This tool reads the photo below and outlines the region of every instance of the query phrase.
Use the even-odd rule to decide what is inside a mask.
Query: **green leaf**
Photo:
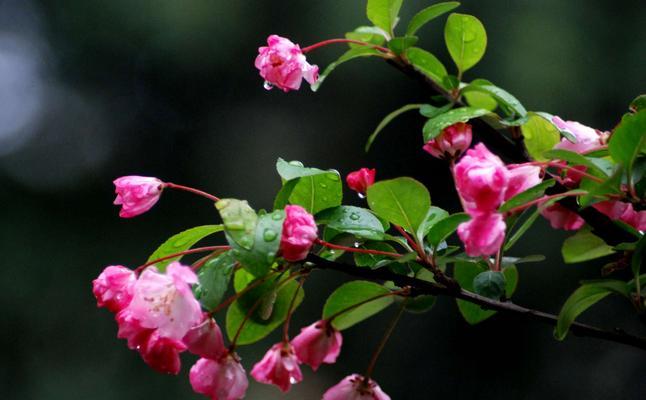
[[[519,228],[514,231],[513,230],[513,234],[507,236],[506,242],[504,246],[504,251],[507,251],[512,248],[515,243],[526,233],[540,215],[540,210],[538,207],[530,211],[525,211],[530,213],[528,217],[524,221]],[[511,226],[507,232],[512,232]]]
[[[436,107],[429,104],[425,104],[420,107],[420,114],[425,117],[429,118],[433,118],[446,112],[450,110],[453,106],[453,104],[449,103],[440,107]]]
[[[416,70],[422,73],[441,86],[444,86],[444,79],[448,74],[446,69],[439,59],[429,52],[420,48],[412,47],[406,50],[406,57]]]
[[[210,235],[224,230],[223,225],[205,225],[192,228],[179,233],[169,238],[154,251],[146,261],[149,262],[177,253],[187,250],[194,246],[197,242]],[[158,270],[163,271],[165,270],[166,266],[172,262],[180,260],[182,256],[179,256],[174,258],[162,261],[155,264]]]
[[[376,268],[377,264],[385,260],[391,261],[394,259],[385,255],[373,254],[362,253],[355,252],[353,255],[355,263],[358,267],[363,267]],[[384,251],[388,252],[397,253],[396,249],[384,242],[374,241],[369,241],[360,246],[360,248],[374,250]]]
[[[317,92],[320,87],[333,70],[341,64],[356,58],[362,57],[379,56],[384,55],[379,51],[373,48],[362,46],[360,47],[352,48],[347,51],[342,55],[335,61],[328,65],[324,71],[320,74],[318,79],[315,83],[311,85],[311,91]]]
[[[367,191],[367,199],[370,209],[379,216],[392,223],[400,226],[411,233],[415,233],[417,229],[424,219],[431,204],[430,195],[427,189],[419,182],[411,178],[403,177],[378,182],[369,187]]]
[[[280,190],[277,194],[274,201],[273,209],[282,209],[289,204],[289,198],[292,193],[294,188],[300,179],[296,178],[285,182]]]
[[[531,113],[527,122],[521,126],[521,130],[524,140],[525,147],[532,158],[538,161],[546,161],[547,159],[544,155],[545,152],[551,150],[560,140],[560,133],[557,127],[540,115]]]
[[[597,176],[603,177],[607,177],[608,173],[598,166],[592,159],[571,151],[560,149],[554,149],[544,153],[544,156],[550,159],[557,159],[561,160],[566,161],[573,166],[580,165],[586,166],[589,170],[585,172],[591,173]]]
[[[588,190],[588,193],[579,198],[579,203],[582,207],[586,207],[596,202],[603,201],[605,196],[612,194],[617,194],[621,193],[620,187],[623,174],[623,169],[619,165],[614,174],[601,183],[594,182],[590,180],[582,181],[581,188]]]
[[[393,29],[398,20],[398,16],[403,0],[368,0],[366,14],[367,12],[367,18],[376,26],[382,29],[386,32],[392,34]]]
[[[454,109],[430,119],[426,122],[423,128],[424,141],[425,143],[436,137],[447,127],[459,122],[466,122],[471,119],[483,116],[490,113],[488,110],[469,107],[462,107]]]
[[[491,299],[498,300],[505,294],[506,286],[506,280],[504,275],[502,272],[492,271],[488,270],[480,273],[473,279],[473,286],[475,293]]]
[[[275,260],[279,248],[283,222],[285,218],[285,214],[284,210],[276,210],[271,213],[263,214],[258,217],[253,236],[253,244],[250,249],[246,249],[240,246],[234,241],[229,241],[233,248],[232,253],[234,257],[242,266],[246,270],[253,275],[259,277],[266,275]],[[227,237],[229,236],[227,231]]]
[[[448,18],[446,23],[444,32],[445,40],[448,50],[460,73],[465,72],[479,62],[485,52],[487,44],[487,37],[485,29],[482,23],[474,16],[463,14],[453,13]]]
[[[365,151],[368,152],[372,144],[376,138],[379,133],[394,119],[400,115],[408,111],[419,109],[423,105],[419,104],[409,104],[395,110],[384,117],[369,137],[366,143],[365,147]]]
[[[244,249],[251,249],[254,243],[254,233],[257,220],[257,216],[255,212],[249,205],[247,201],[234,199],[221,199],[215,204],[224,223],[224,228],[227,235],[227,239]]]
[[[416,36],[407,36],[409,35],[401,37],[396,37],[392,39],[388,42],[388,48],[393,51],[396,55],[400,55],[409,48],[415,45],[419,38]]]
[[[306,209],[310,213],[315,214],[322,210],[340,205],[342,201],[342,185],[339,173],[334,170],[323,170],[316,168],[307,168],[298,162],[288,162],[279,158],[276,165],[277,171],[281,177],[289,182],[295,179],[299,181],[292,187],[288,198],[289,203],[300,205]],[[281,193],[281,201],[279,204],[283,202],[286,194]]]
[[[481,92],[473,91],[463,93],[464,98],[465,98],[468,105],[475,108],[479,108],[488,110],[493,112],[498,106],[498,102],[491,96],[485,93]]]
[[[471,262],[455,262],[454,273],[454,277],[458,282],[462,288],[468,291],[474,291],[473,285],[475,277],[479,274],[489,269],[485,266]],[[460,312],[467,323],[474,325],[487,319],[496,314],[496,311],[485,309],[478,305],[462,300],[457,300],[457,304]],[[505,279],[505,296],[510,299],[516,288],[518,280],[518,272],[515,266],[512,265],[502,269]]]
[[[276,165],[276,169],[281,178],[286,181],[290,181],[299,178],[309,176],[319,175],[331,171],[320,170],[322,169],[314,168],[304,167],[302,163],[298,161],[292,161],[288,162],[281,158],[278,158]]]
[[[328,298],[324,306],[323,313],[323,319],[328,318],[341,311],[375,297],[386,295],[391,292],[382,285],[367,281],[352,281],[344,284],[335,290]],[[388,307],[393,301],[392,296],[386,296],[368,302],[338,316],[332,321],[332,325],[339,330],[344,330],[366,319]]]
[[[563,260],[567,263],[575,263],[582,262],[606,256],[614,253],[613,248],[605,243],[603,240],[590,232],[586,230],[579,230],[576,234],[566,239],[563,244],[562,249]]]
[[[577,317],[587,309],[612,293],[619,291],[622,292],[628,285],[621,281],[608,280],[606,281],[600,281],[593,283],[584,284],[572,293],[563,306],[559,314],[557,324],[554,333],[556,339],[561,340],[565,338],[570,327]]]
[[[383,240],[384,236],[384,229],[379,219],[372,214],[369,210],[363,208],[352,206],[341,206],[323,211],[317,215],[317,223],[326,224],[328,227],[340,232],[345,232],[353,235],[357,237],[372,240]]]
[[[555,182],[553,179],[549,179],[518,194],[509,199],[499,208],[499,212],[503,213],[508,211],[514,208],[519,207],[523,205],[539,198],[543,196],[546,189],[554,186]]]
[[[196,296],[202,305],[207,311],[211,311],[217,307],[221,302],[228,288],[236,261],[230,252],[225,252],[208,261],[200,268],[198,273],[199,285],[196,291]]]
[[[451,2],[444,2],[435,4],[424,9],[419,12],[413,17],[409,23],[407,28],[406,35],[413,35],[423,26],[427,23],[434,19],[459,6],[461,3],[453,1]]]
[[[422,242],[434,225],[441,220],[449,216],[448,212],[438,207],[431,206],[428,210],[424,219],[420,225],[416,233],[417,239]]]
[[[623,165],[626,169],[626,173],[631,177],[633,165],[638,155],[642,154],[646,154],[646,109],[633,114],[626,114],[611,136],[608,145],[609,152],[613,160]]]
[[[527,116],[527,111],[518,99],[503,89],[492,84],[472,83],[463,88],[461,92],[475,92],[487,94],[495,99],[502,109],[509,117],[514,118],[524,117]]]
[[[638,241],[634,252],[631,259],[631,268],[633,273],[636,277],[639,276],[642,266],[646,260],[645,258],[646,250],[646,234]]]
[[[257,307],[245,324],[238,340],[237,344],[242,345],[254,343],[264,338],[283,323],[288,313],[289,306],[299,285],[293,280],[282,284],[286,278],[281,279],[275,278],[267,281],[255,288],[250,290],[239,298],[228,308],[226,318],[226,329],[228,337],[232,340],[249,311],[257,301],[266,302],[263,307]],[[239,292],[253,281],[253,277],[244,270],[239,270],[235,275],[234,284],[235,290]],[[294,305],[294,309],[303,301],[304,293],[300,287]]]
[[[386,40],[383,30],[379,28],[371,26],[360,26],[353,31],[346,33],[345,37],[348,39],[360,41],[380,46],[384,44]],[[365,45],[353,43],[347,43],[352,48],[365,48]]]
[[[436,247],[453,233],[461,223],[468,221],[470,218],[466,213],[456,213],[442,219],[435,223],[429,231],[427,235],[427,240],[434,248]]]
[[[646,94],[643,94],[638,96],[630,103],[629,108],[631,112],[636,113],[638,112],[646,109]]]

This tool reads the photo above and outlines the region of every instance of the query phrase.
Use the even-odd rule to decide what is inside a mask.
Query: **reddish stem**
[[[529,162],[521,164],[510,166],[513,170],[515,167],[519,167],[525,165],[532,165],[541,166],[545,168],[550,167],[556,167],[565,170],[572,170],[574,169],[577,174],[581,175],[599,183],[604,183],[603,179],[580,170],[566,164],[565,165],[555,161],[545,162],[533,161],[535,162]]]
[[[283,330],[283,340],[285,343],[289,343],[289,327],[293,313],[297,297],[300,290],[303,285],[307,275],[304,275],[302,279],[299,282],[297,289],[296,289],[292,298],[288,309],[288,313],[284,323]]]
[[[510,215],[517,212],[522,211],[532,206],[552,199],[559,198],[574,196],[578,196],[587,194],[589,192],[582,191],[578,191],[580,192],[563,193],[546,196],[533,200],[527,203],[509,210],[505,213],[510,214]]]
[[[165,260],[171,259],[185,255],[198,253],[210,251],[223,250],[229,250],[231,246],[206,246],[208,247],[203,247],[191,249],[176,253],[150,261],[138,267],[133,272],[138,273],[145,268],[152,265]]]
[[[251,283],[244,288],[240,291],[229,297],[218,305],[214,310],[209,313],[211,316],[216,314],[220,311],[228,306],[236,300],[251,290],[259,286],[265,282],[270,278],[275,275],[276,272],[272,272],[257,280]]]
[[[409,234],[400,226],[396,225],[394,225],[394,226],[407,241],[416,253],[417,252],[420,257],[423,261],[425,258],[425,254],[423,250],[418,246],[417,242],[413,240]]]
[[[168,188],[186,191],[206,198],[214,202],[216,202],[220,200],[218,197],[197,189],[169,182],[165,182],[163,185]]]
[[[357,44],[374,48],[385,53],[390,53],[390,50],[387,48],[369,43],[361,41],[349,39],[344,39],[338,38],[336,39],[330,39],[319,42],[301,49],[302,53],[306,54],[307,53],[318,48],[331,44],[340,43],[350,43]]]
[[[316,238],[315,242],[320,245],[329,248],[333,249],[359,253],[378,255],[382,255],[399,258],[403,256],[401,254],[384,251],[368,249],[362,249],[333,244]]]
[[[383,336],[373,354],[370,361],[366,371],[364,375],[364,380],[365,384],[368,384],[373,371],[376,365],[378,359],[386,344],[388,340],[392,334],[399,320],[402,315],[408,300],[408,297],[401,304],[397,313],[393,318],[389,324]]]

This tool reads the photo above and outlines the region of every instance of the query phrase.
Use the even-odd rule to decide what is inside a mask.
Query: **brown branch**
[[[392,281],[397,287],[410,287],[410,296],[429,295],[451,297],[479,305],[483,308],[542,322],[552,326],[556,325],[558,317],[555,315],[523,307],[509,301],[496,301],[465,290],[461,288],[450,288],[440,284],[418,279],[404,275],[396,274],[384,268],[372,270],[367,268],[360,268],[353,265],[326,260],[315,255],[309,255],[305,261],[313,264],[314,268],[339,271],[355,277],[375,281]],[[574,322],[569,329],[575,336],[595,338],[622,344],[646,350],[646,338],[635,336],[618,329],[612,330],[606,330],[590,325]]]

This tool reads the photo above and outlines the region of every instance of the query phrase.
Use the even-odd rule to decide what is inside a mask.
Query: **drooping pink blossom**
[[[337,384],[326,391],[323,396],[323,400],[390,400],[390,397],[385,393],[382,390],[374,380],[370,379],[367,382],[363,376],[357,374],[353,374],[346,377]]]
[[[274,85],[286,92],[299,89],[303,78],[310,84],[314,84],[318,79],[318,66],[308,64],[305,56],[298,45],[283,37],[276,35],[270,35],[267,40],[268,46],[259,47],[259,53],[255,61],[255,66],[266,83],[265,87],[270,90]]]
[[[138,350],[144,345],[154,330],[149,328],[142,327],[139,321],[133,316],[131,312],[127,307],[116,314],[115,318],[118,325],[118,331],[117,336],[118,338],[127,340],[127,347],[133,350]]]
[[[504,240],[506,226],[502,214],[494,212],[493,213],[483,214],[472,216],[472,219],[459,225],[457,231],[459,236],[465,247],[466,254],[470,256],[486,256],[494,254],[498,251]]]
[[[98,307],[104,307],[113,312],[118,312],[127,306],[130,302],[132,298],[134,284],[136,280],[135,272],[121,265],[115,266],[107,266],[102,272],[93,282],[93,293],[97,300]]]
[[[632,226],[636,229],[640,231],[646,230],[646,211],[635,211],[633,205],[629,203],[611,200],[613,201],[604,201],[593,204],[593,207],[613,220],[620,220],[625,223]]]
[[[180,353],[186,350],[186,346],[179,340],[161,336],[159,330],[155,330],[150,335],[144,345],[138,349],[143,359],[150,367],[159,372],[177,375],[181,366]]]
[[[423,147],[424,150],[433,156],[440,159],[447,158],[454,158],[458,156],[463,152],[471,145],[472,137],[472,129],[471,124],[459,122],[446,128],[435,138],[427,142]]]
[[[468,150],[466,154],[455,166],[454,170],[457,188],[465,203],[467,210],[470,214],[479,213],[488,213],[497,209],[503,201],[509,180],[509,172],[502,161],[488,150],[484,144],[479,143],[472,149]]]
[[[293,348],[289,343],[278,343],[271,347],[262,360],[255,364],[250,374],[260,383],[273,384],[279,387],[281,391],[286,392],[291,388],[291,385],[302,381],[303,377]]]
[[[346,181],[349,188],[355,191],[361,195],[365,195],[367,189],[375,182],[376,170],[374,169],[362,168],[354,172],[349,173],[346,177]]]
[[[195,392],[208,396],[213,400],[236,400],[244,398],[248,385],[248,380],[244,369],[235,355],[229,354],[216,360],[204,358],[200,358],[193,366],[190,371],[189,378],[192,387]]]
[[[299,361],[310,366],[315,372],[322,363],[331,364],[335,362],[340,352],[342,344],[342,336],[340,332],[332,327],[327,321],[321,320],[301,329],[300,334],[293,338],[291,342],[295,353]]]
[[[542,180],[540,176],[541,168],[537,166],[527,165],[520,165],[514,168],[509,168],[509,180],[505,194],[504,199],[507,200],[520,193],[525,191],[534,186],[538,185]]]
[[[565,121],[557,116],[553,116],[552,121],[559,129],[569,131],[575,136],[577,143],[573,143],[564,137],[554,148],[559,149],[568,150],[573,152],[582,153],[592,150],[603,144],[604,139],[604,135],[599,131],[574,121]]]
[[[623,215],[622,216],[621,220],[634,228],[639,231],[646,231],[646,210],[638,211],[634,210],[631,203],[630,207],[629,212]]]
[[[122,206],[119,215],[123,218],[130,218],[141,214],[149,210],[156,204],[159,199],[163,189],[163,181],[153,177],[131,176],[124,176],[113,181],[117,196],[113,204]]]
[[[216,322],[204,312],[202,322],[190,329],[186,334],[182,340],[187,347],[188,351],[201,357],[214,360],[218,359],[226,353],[226,349],[224,345],[223,337],[220,329]]]
[[[191,289],[191,284],[197,283],[197,277],[191,268],[182,265],[178,262],[174,262],[167,266],[166,273],[159,273],[155,267],[150,267],[143,271],[134,286],[134,293],[132,301],[127,308],[131,311],[133,317],[139,321],[142,327],[158,330],[160,335],[164,337],[179,340],[183,338],[190,328],[202,321],[202,314],[199,302],[195,298]]]
[[[554,204],[541,210],[541,214],[547,219],[549,220],[551,226],[555,229],[574,230],[579,230],[586,222],[576,213],[571,211],[558,203]]]
[[[285,209],[286,216],[283,225],[280,247],[283,257],[290,262],[299,261],[305,258],[317,237],[317,227],[313,216],[306,211],[303,207],[296,205],[287,205]]]

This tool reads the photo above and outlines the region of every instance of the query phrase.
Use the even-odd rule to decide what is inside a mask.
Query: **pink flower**
[[[505,201],[520,193],[525,191],[534,186],[538,185],[542,180],[540,176],[541,168],[537,166],[525,165],[521,165],[517,167],[509,169],[509,180],[507,188],[505,192]]]
[[[365,195],[368,188],[373,184],[375,180],[376,170],[374,169],[362,168],[358,170],[350,173],[346,176],[346,181],[349,188],[355,191],[361,195]]]
[[[132,298],[133,285],[136,280],[135,272],[121,265],[115,266],[107,266],[102,272],[93,282],[93,293],[97,300],[98,307],[105,307],[112,312],[118,312],[127,306],[130,302]]]
[[[128,307],[135,319],[139,320],[143,328],[158,329],[160,336],[178,340],[182,339],[189,329],[202,320],[202,314],[199,302],[195,298],[191,289],[191,284],[197,283],[197,276],[190,268],[182,265],[178,262],[173,262],[168,266],[165,274],[158,272],[155,267],[149,267],[142,273],[134,286],[134,295],[132,301]]]
[[[470,124],[460,122],[446,128],[435,138],[427,142],[423,147],[424,150],[436,158],[455,158],[464,151],[471,145],[472,137],[472,128]]]
[[[357,374],[353,374],[343,379],[336,385],[327,390],[323,396],[323,400],[390,400],[390,398],[387,394],[383,392],[377,383],[371,379],[366,382],[365,378]]]
[[[457,230],[458,235],[465,246],[465,251],[468,256],[486,256],[494,254],[498,251],[504,240],[506,226],[501,213],[489,213],[472,216],[472,219],[459,225]]]
[[[280,247],[283,257],[289,261],[299,261],[305,258],[317,237],[317,228],[313,216],[300,206],[296,205],[289,205],[285,207],[286,217],[284,221],[283,226]]]
[[[216,360],[201,358],[194,364],[190,371],[189,378],[193,390],[197,393],[203,394],[209,397],[213,400],[235,400],[242,399],[245,395],[248,386],[248,382],[246,374],[241,364],[234,355],[227,355]]]
[[[139,321],[133,316],[131,311],[126,308],[116,314],[115,320],[116,319],[118,326],[118,330],[117,337],[121,339],[126,339],[128,347],[133,350],[139,350],[147,341],[154,330],[152,329],[142,327]]]
[[[260,72],[261,77],[265,79],[266,83],[265,87],[269,90],[272,86],[276,86],[286,92],[290,90],[299,90],[303,78],[309,83],[314,84],[318,78],[318,67],[314,65],[310,65],[307,61],[299,46],[287,39],[276,35],[270,35],[267,40],[268,46],[259,47],[259,54],[255,61],[255,66]]]
[[[163,187],[163,182],[157,178],[136,176],[125,176],[114,180],[115,190],[117,196],[113,203],[116,205],[122,205],[119,215],[123,218],[130,218],[146,212],[156,204],[160,197]]]
[[[189,330],[182,340],[190,352],[204,358],[216,360],[223,356],[226,352],[222,335],[220,328],[213,319],[204,314],[204,318],[202,322]]]
[[[301,333],[294,338],[291,342],[298,360],[302,363],[309,365],[316,371],[322,363],[331,364],[335,362],[340,352],[342,343],[342,337],[341,333],[332,327],[328,322],[322,320],[316,322],[309,326],[301,329]]]
[[[569,230],[578,230],[584,225],[585,221],[577,214],[557,203],[556,203],[542,210],[541,213],[544,217],[550,221],[551,228]]]
[[[302,381],[302,374],[292,347],[289,343],[278,343],[273,346],[265,355],[261,361],[255,364],[250,374],[260,383],[273,384],[277,386],[284,392],[288,392],[292,384]]]
[[[646,231],[646,211],[634,211],[631,203],[628,214],[623,214],[621,220],[629,225],[633,226],[636,230],[641,231]]]
[[[553,148],[567,150],[579,153],[583,153],[596,148],[603,144],[604,139],[604,135],[600,132],[594,129],[574,121],[565,121],[557,116],[553,116],[552,121],[559,129],[571,132],[577,138],[577,143],[573,143],[564,138]]]
[[[613,220],[620,220],[625,223],[632,226],[636,229],[640,231],[646,230],[646,211],[635,211],[631,203],[616,201],[605,201],[593,204],[593,207]]]
[[[138,349],[143,359],[150,367],[159,372],[177,375],[181,367],[181,363],[179,354],[187,348],[181,341],[161,336],[158,329],[148,336],[148,339],[145,344]]]
[[[505,193],[509,179],[509,172],[502,161],[488,150],[484,144],[479,143],[472,149],[468,150],[466,154],[456,165],[454,170],[457,189],[466,204],[467,210],[470,214],[477,213],[487,213],[496,210],[505,198]]]

